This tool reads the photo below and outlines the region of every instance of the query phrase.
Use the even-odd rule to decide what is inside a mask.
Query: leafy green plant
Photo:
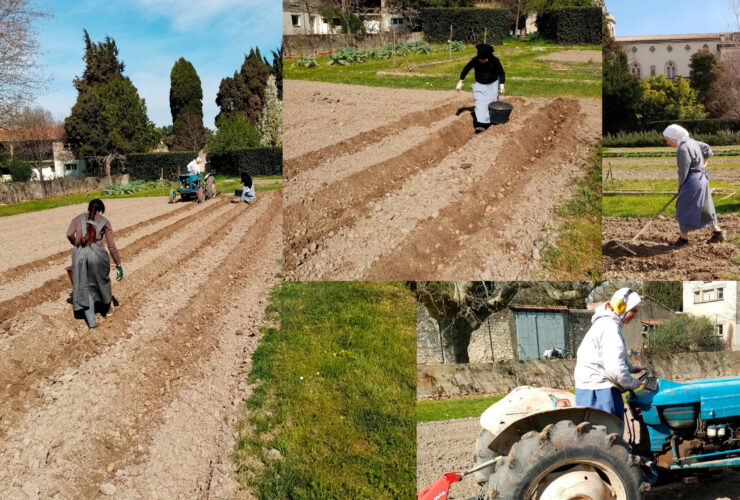
[[[396,52],[398,55],[413,54],[428,54],[431,52],[431,48],[426,42],[422,41],[415,42],[411,42],[399,44],[396,45]]]
[[[668,320],[654,332],[648,335],[647,342],[651,356],[663,356],[683,352],[719,351],[726,347],[724,343],[715,333],[715,326],[707,317],[682,314]]]
[[[30,180],[32,175],[32,170],[29,164],[14,158],[9,165],[9,169],[12,181],[15,182],[26,182]]]
[[[464,49],[464,42],[460,41],[452,41],[450,45],[451,51],[454,52],[462,52]]]
[[[166,187],[170,185],[170,182],[165,180],[149,181],[139,180],[135,180],[123,185],[109,185],[103,190],[103,194],[107,196],[112,196],[136,193],[147,189],[151,189],[161,187]]]
[[[318,68],[319,64],[314,56],[302,56],[296,61],[292,65],[292,67],[303,68]]]

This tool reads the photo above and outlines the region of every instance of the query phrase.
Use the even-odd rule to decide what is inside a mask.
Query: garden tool
[[[660,210],[627,244],[634,244],[640,235],[654,222],[673,201],[679,196],[677,191],[673,196]],[[615,241],[616,245],[622,248],[627,251],[633,255],[638,255],[633,250],[620,243]]]
[[[417,500],[440,500],[444,499],[448,496],[450,487],[452,483],[458,482],[462,481],[465,476],[493,465],[496,459],[493,459],[477,465],[463,473],[455,472],[447,473],[422,490],[417,493]]]

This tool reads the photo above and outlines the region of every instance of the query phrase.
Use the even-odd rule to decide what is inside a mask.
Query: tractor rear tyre
[[[207,200],[211,199],[215,196],[216,192],[215,185],[215,180],[211,175],[206,179],[205,186],[205,199]]]
[[[176,201],[176,190],[171,190],[169,196],[169,203],[175,203]]]
[[[545,427],[541,432],[531,431],[523,435],[518,443],[512,446],[508,455],[499,461],[484,490],[486,500],[531,500],[571,500],[580,499],[603,500],[641,500],[650,486],[645,482],[640,458],[632,454],[630,446],[617,433],[609,434],[606,427],[583,422],[576,426],[572,421],[561,421]]]
[[[202,203],[203,202],[205,198],[205,194],[203,188],[201,188],[197,193],[197,201],[198,203]]]
[[[485,462],[489,461],[498,455],[487,446],[493,441],[494,436],[488,431],[482,428],[477,439],[473,456],[473,464],[476,466]],[[475,478],[479,485],[484,485],[488,480],[490,476],[494,471],[494,467],[493,465],[474,473]]]

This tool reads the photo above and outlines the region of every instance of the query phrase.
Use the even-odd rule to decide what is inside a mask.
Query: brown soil
[[[472,460],[473,449],[480,427],[478,417],[445,421],[417,423],[417,490],[421,489],[448,472],[462,472],[473,465]],[[736,500],[740,498],[736,492],[740,487],[740,470],[721,471],[715,478],[706,478],[688,486],[682,483],[677,483],[656,487],[646,495],[646,500]],[[481,491],[474,478],[470,476],[451,486],[449,498],[453,500],[470,499]]]
[[[597,100],[507,98],[515,107],[509,122],[477,135],[473,134],[470,95],[438,91],[406,91],[290,81],[285,104],[285,150],[302,152],[286,160],[284,258],[287,279],[477,279],[530,278],[539,269],[539,249],[552,237],[547,233],[555,205],[570,193],[573,178],[583,173],[580,167],[590,146],[598,139],[600,104]],[[342,121],[341,138],[313,130],[325,125],[316,116]],[[353,117],[364,118],[367,112],[377,119],[370,129],[363,119],[354,124]],[[326,101],[344,103],[327,114]]]
[[[240,402],[250,393],[245,381],[267,297],[279,270],[275,257],[281,248],[281,193],[269,192],[249,207],[220,198],[201,205],[193,204],[165,219],[143,220],[129,231],[136,239],[119,245],[126,275],[123,281],[113,283],[113,292],[121,305],[93,331],[72,317],[71,306],[65,302],[71,288],[62,267],[50,266],[52,278],[1,303],[0,352],[5,361],[0,366],[0,489],[13,498],[38,491],[43,498],[91,498],[100,496],[99,488],[106,482],[115,487],[115,498],[222,498],[245,497],[232,477],[233,425],[239,416]],[[130,199],[119,213],[139,211],[140,199]],[[25,244],[32,245],[37,234],[28,232]],[[38,224],[45,224],[45,212],[36,213]]]
[[[568,62],[585,63],[591,61],[594,63],[602,63],[602,54],[600,51],[584,50],[564,50],[536,58],[538,59],[548,61]]]
[[[707,281],[732,278],[740,273],[740,266],[733,264],[731,259],[740,254],[740,250],[735,244],[728,241],[718,244],[710,244],[704,243],[711,235],[711,229],[707,228],[689,233],[690,245],[679,249],[673,249],[668,246],[678,238],[678,224],[674,219],[660,218],[644,231],[638,241],[633,244],[627,244],[651,219],[645,218],[603,218],[603,267],[605,279],[649,280],[702,280]],[[719,223],[729,240],[740,232],[740,218],[734,215],[720,215]],[[638,254],[634,256],[617,245],[617,241],[627,246]]]

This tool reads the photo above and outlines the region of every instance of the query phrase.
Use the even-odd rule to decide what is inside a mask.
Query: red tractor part
[[[447,498],[450,486],[453,483],[462,481],[463,477],[463,474],[456,472],[446,473],[445,475],[417,493],[417,500],[442,500]]]

